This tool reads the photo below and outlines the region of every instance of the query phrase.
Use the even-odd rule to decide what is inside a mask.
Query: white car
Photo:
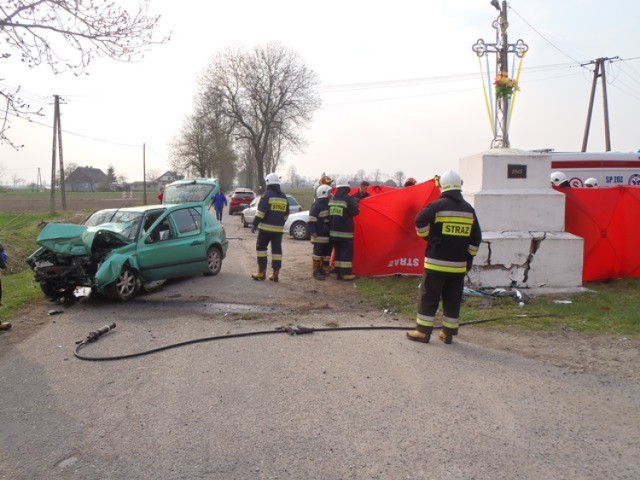
[[[309,213],[308,210],[292,214],[290,214],[284,225],[284,231],[297,240],[308,240],[310,237],[308,225]]]
[[[242,211],[241,216],[241,220],[243,224],[243,227],[248,228],[253,222],[257,208],[258,203],[261,197],[256,197],[250,204],[249,206]],[[286,194],[289,205],[290,215],[301,211],[302,207],[292,195]]]

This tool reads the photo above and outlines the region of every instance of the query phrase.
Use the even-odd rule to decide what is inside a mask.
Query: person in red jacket
[[[424,264],[424,271],[420,286],[416,330],[407,333],[407,337],[411,340],[425,343],[429,342],[440,300],[442,300],[444,319],[439,338],[446,344],[452,344],[452,336],[457,334],[459,323],[459,316],[466,272],[470,269],[474,258],[478,251],[482,238],[481,229],[474,208],[463,199],[461,192],[462,180],[456,171],[446,171],[438,179],[442,192],[439,199],[429,204],[416,215],[415,224],[417,234],[427,242]]]

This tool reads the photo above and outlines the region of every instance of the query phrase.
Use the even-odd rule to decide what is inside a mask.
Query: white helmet
[[[337,181],[336,188],[345,187],[350,187],[349,182],[346,176],[340,176]]]
[[[550,180],[551,182],[554,186],[558,186],[563,183],[567,181],[567,177],[566,176],[563,172],[559,171],[556,171],[551,173]]]
[[[317,187],[316,192],[316,197],[319,199],[324,198],[328,198],[331,190],[331,187],[328,185],[321,185]]]
[[[442,191],[446,191],[461,190],[462,184],[462,180],[460,176],[457,172],[452,170],[448,170],[442,174],[439,178],[439,184],[442,190]]]
[[[584,186],[587,187],[598,187],[599,185],[597,179],[593,177],[589,177],[591,178],[586,179],[584,183]]]
[[[265,178],[266,185],[279,185],[280,183],[280,179],[278,175],[274,172],[267,175]]]

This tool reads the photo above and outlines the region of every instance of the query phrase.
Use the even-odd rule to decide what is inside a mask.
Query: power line
[[[554,48],[577,64],[580,64],[581,62],[577,60],[557,46],[546,37],[534,27],[516,11],[509,5],[510,10],[514,13],[527,25],[537,34]]]

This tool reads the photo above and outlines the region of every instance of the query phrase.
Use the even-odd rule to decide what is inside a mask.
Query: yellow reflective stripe
[[[466,273],[466,261],[458,262],[447,261],[429,258],[425,258],[424,264],[424,268],[430,270],[441,272],[452,273]]]
[[[255,217],[260,218],[260,219],[264,218],[265,215],[266,214],[260,211],[256,211]]]
[[[308,223],[313,222],[317,222],[317,218],[314,216],[309,216],[308,219]]]
[[[312,243],[324,244],[328,244],[330,241],[331,240],[327,237],[317,237],[314,239],[313,237],[311,240]]]
[[[275,261],[281,261],[282,259],[282,255],[280,254],[273,254],[272,256],[272,260]]]
[[[446,222],[457,223],[472,225],[473,223],[473,218],[468,218],[457,216],[445,216],[439,217],[437,216],[435,220],[436,223],[442,223]]]
[[[266,251],[262,252],[263,251],[259,251],[255,253],[257,253],[257,257],[260,258],[265,258],[267,257],[267,253]]]
[[[333,237],[339,238],[350,239],[354,237],[354,233],[344,232],[334,231],[330,231],[330,236]]]
[[[455,211],[448,211],[442,210],[444,211],[437,212],[435,216],[437,217],[435,218],[443,217],[462,218],[466,218],[473,219],[473,213],[469,212]]]
[[[338,200],[332,200],[329,202],[329,206],[337,206],[346,208],[347,207],[347,203],[346,201]]]
[[[441,272],[446,273],[466,273],[466,264],[465,267],[444,267],[425,263],[424,268],[429,270]]]
[[[454,329],[459,327],[459,319],[456,319],[445,317],[443,321],[443,326],[445,327]]]
[[[351,268],[352,266],[352,262],[336,261],[335,264],[336,267],[345,268]]]
[[[258,229],[264,231],[274,233],[281,233],[283,232],[283,228],[282,226],[270,225],[264,223],[260,223]]]
[[[329,215],[329,210],[323,210],[325,211],[321,211],[318,216],[321,218],[328,217]]]
[[[426,327],[433,327],[435,322],[434,321],[434,317],[418,314],[417,313],[416,322],[417,324]]]
[[[417,235],[421,237],[425,237],[428,236],[430,229],[430,225],[427,225],[427,226],[419,228],[416,227],[416,231]]]
[[[478,251],[478,247],[475,247],[471,245],[469,245],[468,250],[468,254],[475,257],[477,255]]]

